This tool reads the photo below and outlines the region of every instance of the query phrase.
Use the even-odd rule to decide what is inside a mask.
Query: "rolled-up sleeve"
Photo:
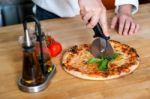
[[[116,8],[115,7],[115,12],[118,13],[119,7],[120,5],[131,4],[132,6],[132,14],[135,14],[138,10],[139,5],[139,1],[137,0],[115,0],[115,4]]]

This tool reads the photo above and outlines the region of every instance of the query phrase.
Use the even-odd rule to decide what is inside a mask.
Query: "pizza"
[[[65,71],[70,74],[76,77],[84,79],[93,80],[105,80],[117,78],[131,73],[139,66],[139,56],[134,48],[131,47],[125,44],[123,44],[117,41],[111,40],[109,41],[113,48],[115,52],[119,53],[117,57],[116,58],[112,60],[107,63],[107,69],[103,70],[100,70],[97,63],[93,63],[87,64],[87,63],[90,59],[94,58],[90,51],[90,44],[86,44],[76,45],[71,47],[65,51],[62,57],[62,66]]]

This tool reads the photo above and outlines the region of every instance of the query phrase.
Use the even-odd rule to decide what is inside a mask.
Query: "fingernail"
[[[104,32],[105,36],[109,37],[110,36],[109,33],[105,33]]]
[[[131,32],[128,34],[132,35],[135,33]]]
[[[118,33],[121,35],[122,33],[119,31]]]
[[[122,34],[125,36],[128,34],[124,33]]]
[[[111,29],[114,29],[114,27],[115,26],[111,25]]]

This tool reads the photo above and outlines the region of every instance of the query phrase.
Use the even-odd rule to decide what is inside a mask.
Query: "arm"
[[[115,0],[115,6],[116,6],[115,10],[116,14],[119,10],[120,8],[120,6],[125,5],[132,5],[132,10],[131,8],[132,14],[134,14],[138,11],[139,5],[139,1],[137,0]]]
[[[79,0],[80,13],[81,17],[86,24],[88,28],[92,28],[99,22],[105,35],[108,36],[109,36],[108,32],[107,19],[106,13],[106,9],[102,3],[101,0]]]

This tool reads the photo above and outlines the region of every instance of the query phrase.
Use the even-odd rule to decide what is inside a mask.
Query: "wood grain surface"
[[[0,98],[3,99],[105,99],[150,99],[150,4],[140,5],[140,11],[134,16],[135,20],[139,23],[141,27],[139,32],[132,36],[121,36],[117,34],[115,30],[110,30],[111,35],[111,39],[113,39],[129,45],[136,49],[140,57],[140,64],[139,68],[137,68],[135,72],[127,76],[120,78],[112,80],[102,81],[92,81],[79,79],[72,76],[68,74],[61,68],[60,61],[61,55],[58,56],[52,59],[53,63],[56,64],[57,70],[55,75],[49,84],[48,88],[42,92],[31,94],[20,91],[16,83],[18,77],[19,77],[22,70],[22,49],[18,41],[18,37],[23,34],[23,30],[22,25],[17,25],[0,28]],[[50,20],[46,20],[41,22],[43,31],[49,34],[61,43],[64,49],[68,48],[68,47],[76,44],[89,43],[93,40],[93,34],[94,34],[92,30],[86,28],[79,16],[73,18],[58,19]],[[114,11],[108,11],[109,23],[112,18]]]

